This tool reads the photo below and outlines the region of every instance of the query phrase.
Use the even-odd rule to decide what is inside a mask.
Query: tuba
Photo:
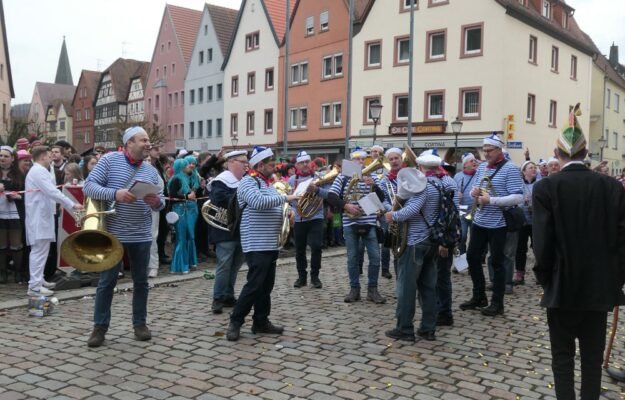
[[[202,216],[207,223],[214,228],[229,232],[231,231],[228,227],[228,210],[224,208],[212,204],[210,200],[208,200],[202,205],[201,212]]]
[[[302,218],[307,219],[315,215],[321,207],[323,203],[323,198],[315,193],[305,193],[297,203],[297,209],[299,214]],[[317,179],[312,182],[315,186],[319,186],[331,183],[340,173],[340,167],[335,166],[332,170],[322,177]]]
[[[115,213],[114,201],[109,210],[103,210],[104,201],[86,198],[84,210],[73,212],[77,227],[81,227],[80,231],[74,232],[61,243],[61,256],[68,264],[81,271],[88,272],[101,272],[112,268],[120,262],[123,257],[124,251],[123,247],[117,238],[105,230],[105,217]]]
[[[353,193],[356,186],[362,179],[354,175],[351,179],[345,191],[344,197],[345,201],[357,201],[357,194]],[[367,165],[361,172],[362,176],[368,175],[382,167],[382,160],[379,158]],[[355,215],[347,213],[349,218],[354,219],[360,217],[361,213]],[[370,190],[373,191],[373,186]]]
[[[290,206],[288,202],[285,202],[282,209],[282,224],[280,232],[278,236],[278,247],[283,247],[286,243],[289,235],[290,229],[290,223],[289,214]],[[289,195],[292,191],[290,186],[287,182],[281,181],[276,181],[271,185],[275,188],[277,192],[283,195]]]
[[[493,190],[493,186],[491,178],[486,176],[481,179],[479,185],[479,189],[482,194],[494,192]],[[469,212],[464,218],[469,221],[473,221],[476,212],[478,208],[481,210],[483,206],[479,204],[476,198]]]

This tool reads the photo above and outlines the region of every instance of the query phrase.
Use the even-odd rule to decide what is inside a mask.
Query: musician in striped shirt
[[[503,150],[504,143],[498,134],[494,133],[483,140],[483,150],[486,161],[479,166],[474,180],[474,184],[471,194],[479,205],[474,217],[467,254],[469,270],[473,284],[473,295],[471,299],[461,304],[460,309],[465,310],[480,308],[483,315],[490,316],[503,314],[504,307],[503,303],[505,286],[504,249],[507,236],[507,227],[503,212],[504,208],[515,206],[523,202],[521,174],[519,168],[505,159]],[[482,255],[488,246],[490,252],[493,270],[493,292],[490,306],[487,300],[485,290],[485,279],[482,264]],[[487,178],[492,182],[488,190],[480,190],[480,183],[484,189],[483,178]]]
[[[402,167],[402,150],[395,147],[389,149],[385,152],[385,156],[390,164],[391,169],[384,177],[381,181],[381,187],[384,193],[385,197],[384,203],[386,211],[390,211],[393,205],[393,199],[397,193],[397,176]],[[392,275],[390,272],[390,250],[388,247],[382,246],[381,251],[381,260],[382,276],[388,279],[392,279]],[[386,236],[388,229],[388,225],[383,218],[380,222]],[[394,268],[396,274],[397,272],[397,259],[394,259]],[[394,193],[389,193],[391,189]]]
[[[274,172],[276,164],[272,149],[256,146],[249,161],[251,172],[241,180],[237,190],[237,198],[239,206],[243,210],[240,228],[241,245],[248,267],[247,281],[242,290],[231,314],[226,340],[235,341],[239,339],[241,327],[246,317],[254,306],[252,333],[282,334],[283,327],[273,325],[269,319],[271,304],[271,293],[275,282],[276,263],[279,253],[278,238],[283,221],[282,210],[285,202],[298,200],[300,196],[279,194],[272,185],[271,178]]]
[[[386,299],[378,293],[378,278],[380,266],[380,248],[376,233],[377,215],[364,215],[362,210],[358,204],[358,200],[372,192],[376,193],[381,201],[384,201],[384,194],[378,184],[379,182],[376,175],[364,176],[355,184],[351,193],[347,193],[352,177],[341,174],[335,180],[328,193],[328,202],[333,206],[343,211],[343,225],[347,254],[347,266],[349,278],[350,291],[343,301],[350,303],[360,300],[360,285],[358,260],[359,256],[359,244],[363,240],[369,258],[367,299],[377,304],[385,303]],[[351,160],[363,166],[367,155],[365,151],[357,147],[351,154]]]

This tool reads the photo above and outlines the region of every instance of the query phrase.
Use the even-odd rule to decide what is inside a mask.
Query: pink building
[[[153,54],[145,90],[145,119],[148,127],[155,127],[165,134],[165,152],[172,152],[178,147],[184,147],[184,82],[203,11],[189,9],[168,4],[165,9]]]

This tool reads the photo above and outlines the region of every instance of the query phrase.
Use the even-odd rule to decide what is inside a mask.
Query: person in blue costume
[[[195,245],[195,225],[198,215],[198,211],[195,192],[199,186],[199,180],[193,178],[196,178],[195,165],[191,159],[184,158],[176,160],[173,167],[174,174],[168,185],[169,195],[174,199],[172,209],[180,217],[175,225],[176,231],[176,244],[170,268],[170,273],[178,273],[187,274],[191,268],[196,268],[197,264],[197,255]]]

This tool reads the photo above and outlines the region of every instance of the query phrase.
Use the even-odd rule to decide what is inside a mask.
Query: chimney
[[[618,46],[614,44],[614,41],[612,45],[610,48],[609,61],[612,66],[615,67],[619,65],[619,51]]]

